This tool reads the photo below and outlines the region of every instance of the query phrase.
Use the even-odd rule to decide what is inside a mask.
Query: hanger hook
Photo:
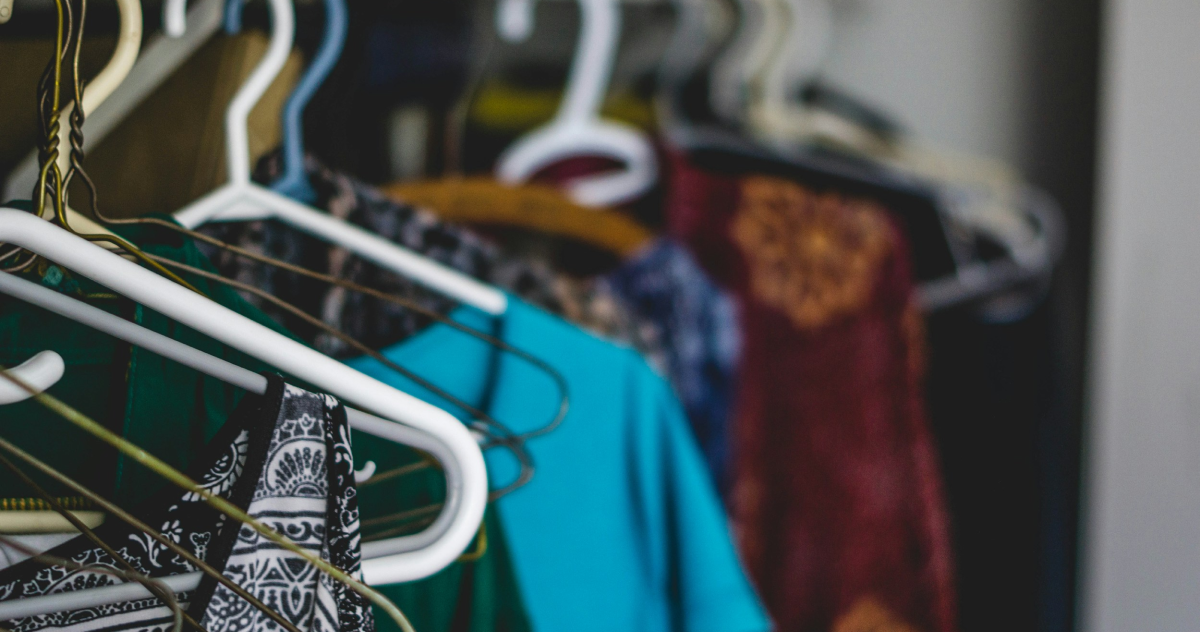
[[[325,28],[321,43],[308,68],[287,100],[283,112],[283,172],[270,187],[277,192],[306,203],[316,202],[317,195],[308,178],[304,163],[303,113],[311,99],[335,66],[343,50],[348,30],[348,10],[345,0],[323,0],[326,16]],[[224,26],[227,33],[232,34],[240,32],[242,25],[242,10],[246,0],[227,0]]]
[[[226,109],[225,124],[228,181],[232,184],[249,184],[251,170],[248,131],[248,118],[251,111],[283,68],[293,45],[295,25],[293,8],[289,0],[269,0],[270,16],[272,24],[270,41],[266,53],[249,77],[238,90]],[[228,29],[230,16],[239,15],[239,11],[226,11],[226,25]]]
[[[533,0],[501,0],[497,8],[496,21],[496,28],[504,40],[513,43],[523,42],[532,35],[534,20],[534,11]]]
[[[163,4],[163,30],[169,37],[176,38],[182,37],[186,31],[186,0],[166,0]]]

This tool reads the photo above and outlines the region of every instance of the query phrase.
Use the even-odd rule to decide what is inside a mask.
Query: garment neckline
[[[482,397],[468,399],[459,394],[458,382],[448,384],[434,383],[468,404],[491,415],[495,399],[506,375],[504,357],[510,354],[439,321],[434,323],[405,339],[383,348],[378,351],[404,368],[419,371],[419,366],[445,353],[446,341],[472,341],[486,348],[476,356],[473,351],[469,360],[482,359],[480,363],[460,362],[456,364],[463,371],[471,371],[470,378],[478,378],[481,371]],[[509,344],[513,344],[509,338],[512,320],[526,307],[521,299],[506,290],[507,308],[501,315],[491,315],[469,305],[459,305],[446,315],[448,319]],[[448,411],[463,420],[467,413],[450,404]],[[351,365],[370,360],[368,355],[344,360]]]

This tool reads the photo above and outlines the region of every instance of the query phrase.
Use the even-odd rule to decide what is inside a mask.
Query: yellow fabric
[[[553,117],[561,102],[563,94],[560,89],[530,89],[517,87],[503,82],[494,82],[484,86],[472,103],[469,118],[472,124],[498,131],[519,132],[529,130],[549,121]],[[601,109],[601,115],[646,129],[653,127],[654,117],[652,103],[627,92],[610,95],[606,98]]]
[[[631,254],[647,243],[654,236],[649,230],[619,212],[579,206],[554,187],[533,184],[506,186],[490,178],[473,177],[391,184],[383,188],[384,193],[393,199],[425,208],[446,220],[463,223],[517,226],[557,236],[570,237],[624,257]]]

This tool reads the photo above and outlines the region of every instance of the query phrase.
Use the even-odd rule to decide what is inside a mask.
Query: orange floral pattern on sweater
[[[745,256],[750,268],[750,290],[756,298],[786,314],[799,329],[816,328],[861,309],[871,296],[880,263],[893,248],[886,210],[871,202],[848,197],[834,192],[818,193],[793,182],[777,178],[757,176],[743,179],[739,206],[732,223],[732,237]]]
[[[852,608],[837,620],[832,628],[831,632],[919,632],[917,629],[904,622],[896,614],[873,598],[868,597],[858,600]]]

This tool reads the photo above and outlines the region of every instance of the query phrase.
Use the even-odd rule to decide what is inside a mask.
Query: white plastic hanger
[[[779,18],[781,28],[772,33],[773,39],[766,49],[767,55],[751,61],[755,65],[749,70],[755,87],[748,92],[747,117],[751,132],[766,144],[785,151],[796,144],[819,139],[845,147],[870,147],[877,142],[870,131],[855,122],[820,109],[805,107],[795,100],[801,88],[817,77],[832,45],[834,25],[832,5],[829,0],[758,0],[772,6],[771,12]]]
[[[759,89],[751,91],[750,111],[752,124],[763,127],[762,134],[768,137],[774,127],[787,125],[805,117],[809,113],[793,101],[800,89],[818,74],[831,46],[833,30],[833,12],[828,0],[762,0],[772,5],[783,26],[765,59],[757,60],[760,65],[754,69],[754,75],[760,84]]]
[[[468,429],[449,413],[395,389],[168,280],[37,217],[15,209],[0,209],[0,240],[37,253],[128,298],[334,395],[346,403],[395,421],[366,422],[360,414],[358,428],[430,450],[442,461],[447,476],[447,503],[433,525],[417,535],[363,544],[364,576],[368,583],[378,585],[415,580],[431,575],[454,561],[471,542],[481,521],[488,494],[487,475],[481,451]],[[15,285],[6,282],[4,291],[13,295]],[[44,293],[28,295],[47,303]]]
[[[37,534],[34,539],[43,539],[45,534],[70,534],[77,531],[72,524],[56,512],[39,510],[0,511],[0,533],[8,534],[10,537]],[[7,372],[35,391],[40,393],[50,388],[63,377],[66,364],[57,352],[46,350],[38,353],[16,367],[8,368]],[[9,380],[0,379],[0,405],[6,405],[26,400],[32,397],[30,391]],[[96,526],[104,521],[104,513],[91,511],[72,511],[74,515],[90,526]],[[29,281],[20,281],[31,285]],[[47,288],[39,288],[51,292]]]
[[[14,375],[22,382],[32,387],[38,392],[45,391],[58,381],[63,376],[65,368],[64,362],[60,355],[52,351],[42,351],[35,355],[18,366],[10,368],[8,372]],[[10,381],[0,379],[0,405],[5,405],[22,401],[31,397],[29,392]]]
[[[615,61],[620,32],[620,0],[578,0],[581,13],[580,37],[569,74],[563,100],[554,118],[550,122],[520,138],[502,154],[495,174],[500,181],[511,184],[526,182],[542,169],[552,164],[574,156],[603,156],[621,161],[625,165],[621,171],[576,179],[565,184],[572,199],[583,205],[598,207],[618,205],[635,199],[653,186],[658,176],[657,160],[651,143],[642,132],[626,124],[600,119],[599,114]],[[533,0],[500,0],[497,14],[497,30],[508,41],[520,41],[528,38],[533,30]]]
[[[715,112],[727,121],[740,123],[745,120],[755,77],[767,61],[784,32],[783,18],[779,5],[772,0],[737,0],[738,26],[730,43],[714,63],[711,76],[710,101]]]
[[[0,273],[0,292],[77,321],[249,391],[261,394],[266,392],[267,382],[265,377],[191,347],[97,308],[14,275]],[[135,585],[119,588],[115,587],[69,593],[16,601],[0,602],[0,620],[80,608],[82,603],[91,606],[149,596],[148,592],[135,590]],[[352,428],[388,440],[416,447],[429,453],[444,464],[452,463],[456,457],[444,444],[422,432],[347,407],[347,419]],[[31,368],[33,359],[9,371],[35,390],[45,390],[53,381],[50,376],[62,376],[62,360],[56,353],[47,351],[35,356],[46,368]],[[170,578],[172,587],[179,591],[194,589],[201,578],[200,572]],[[450,485],[454,497],[447,496],[447,513],[461,504],[460,488]],[[28,397],[29,392],[4,379],[0,384],[10,384]],[[416,540],[429,540],[429,531],[416,535]],[[364,550],[364,558],[371,558],[371,551],[368,545]]]
[[[503,314],[507,307],[507,297],[503,292],[422,256],[407,250],[388,240],[252,182],[250,176],[247,118],[253,107],[282,68],[292,46],[294,30],[294,14],[289,0],[268,0],[273,23],[271,39],[266,55],[230,103],[225,118],[228,183],[177,212],[174,219],[190,229],[211,221],[246,221],[264,219],[277,219],[311,235],[346,248],[364,258],[491,315]]]

